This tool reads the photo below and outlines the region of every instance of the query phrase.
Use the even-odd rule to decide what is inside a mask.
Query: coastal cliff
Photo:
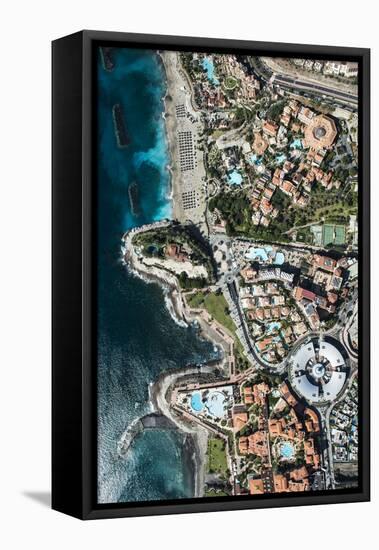
[[[121,250],[124,262],[130,272],[147,283],[158,283],[162,288],[164,292],[166,306],[174,321],[183,326],[188,325],[185,315],[183,301],[181,296],[179,284],[176,276],[156,266],[146,265],[143,262],[138,256],[132,243],[133,237],[139,233],[149,230],[151,228],[167,227],[171,223],[168,221],[163,221],[133,229],[125,233],[122,239],[122,245]]]

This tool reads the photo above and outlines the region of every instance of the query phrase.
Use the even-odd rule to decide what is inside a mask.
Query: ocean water
[[[184,436],[178,431],[149,431],[136,438],[125,460],[117,456],[117,443],[128,425],[136,418],[151,411],[148,401],[148,386],[164,370],[180,367],[215,357],[212,345],[200,338],[193,327],[183,328],[175,323],[165,307],[163,290],[156,284],[148,284],[128,274],[120,259],[121,236],[127,229],[171,216],[170,177],[166,168],[169,161],[162,114],[165,89],[165,74],[159,58],[154,52],[146,50],[116,49],[113,53],[116,68],[111,72],[105,72],[99,59],[98,68],[98,355],[98,502],[103,503],[153,500],[191,497],[193,493],[193,466],[186,453]],[[121,104],[130,141],[126,149],[117,148],[112,119],[112,107],[116,102]],[[138,217],[132,216],[127,187],[134,182],[138,185],[140,209]]]

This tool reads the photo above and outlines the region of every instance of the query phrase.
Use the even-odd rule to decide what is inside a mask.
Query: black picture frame
[[[53,231],[52,353],[52,509],[83,519],[90,519],[182,513],[368,501],[370,497],[370,49],[216,39],[135,34],[85,30],[52,42],[52,129]],[[96,195],[94,191],[96,114],[95,110],[96,88],[94,80],[94,48],[98,45],[116,45],[142,48],[241,53],[252,51],[256,55],[278,55],[292,57],[353,60],[359,63],[359,333],[360,358],[359,363],[360,481],[358,490],[323,491],[304,495],[262,495],[251,498],[233,497],[100,505],[96,503],[96,378],[95,334],[96,290],[95,258],[96,226],[95,221]]]

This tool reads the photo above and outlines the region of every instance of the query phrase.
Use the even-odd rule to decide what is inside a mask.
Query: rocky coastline
[[[161,415],[171,422],[170,426],[174,425],[186,436],[185,443],[186,448],[185,455],[191,463],[194,474],[194,497],[203,496],[204,486],[207,446],[208,440],[208,431],[197,424],[186,421],[180,418],[170,405],[170,399],[169,395],[174,385],[181,379],[199,375],[199,369],[201,369],[201,374],[214,377],[217,371],[223,368],[224,356],[217,361],[213,361],[203,365],[192,365],[177,369],[163,372],[156,381],[151,384],[149,388],[151,406],[153,412],[146,416],[135,420],[126,430],[120,440],[119,447],[119,455],[124,457],[135,438],[147,427],[143,424],[147,416],[156,415]],[[188,314],[176,277],[168,272],[155,266],[145,265],[135,250],[132,241],[133,236],[139,232],[148,230],[150,226],[140,227],[124,234],[122,248],[123,260],[129,272],[148,283],[155,283],[160,285],[164,291],[166,306],[174,320],[185,327],[192,321]],[[216,345],[209,333],[200,325],[202,335]],[[170,222],[159,222],[153,226],[161,225],[165,226]]]

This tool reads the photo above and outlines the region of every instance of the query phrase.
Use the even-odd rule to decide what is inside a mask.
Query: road
[[[327,437],[328,447],[327,446],[329,469],[329,479],[331,486],[331,488],[335,488],[336,483],[335,481],[334,470],[333,449],[330,430],[330,415],[333,410],[339,402],[340,403],[344,398],[346,394],[349,390],[357,374],[357,370],[355,368],[351,375],[343,393],[339,398],[332,403],[324,413],[325,425],[326,430],[325,433]]]
[[[338,338],[345,348],[351,360],[355,363],[358,359],[358,352],[352,347],[350,338],[349,331],[358,313],[358,287],[354,284],[353,287],[350,299],[340,309],[337,322],[326,334]]]
[[[306,92],[320,96],[327,96],[332,99],[337,103],[339,102],[356,110],[358,105],[358,95],[342,91],[335,88],[329,87],[324,84],[319,84],[312,82],[274,72],[271,68],[265,66],[265,70],[255,64],[252,64],[251,59],[249,63],[251,65],[253,72],[263,83],[270,84],[274,84],[292,90],[296,90]]]
[[[325,86],[325,85],[313,83],[292,77],[279,74],[275,74],[271,79],[271,83],[284,87],[305,91],[315,92],[319,95],[324,96],[329,96],[335,100],[344,101],[355,106],[358,106],[358,96],[354,94]]]

